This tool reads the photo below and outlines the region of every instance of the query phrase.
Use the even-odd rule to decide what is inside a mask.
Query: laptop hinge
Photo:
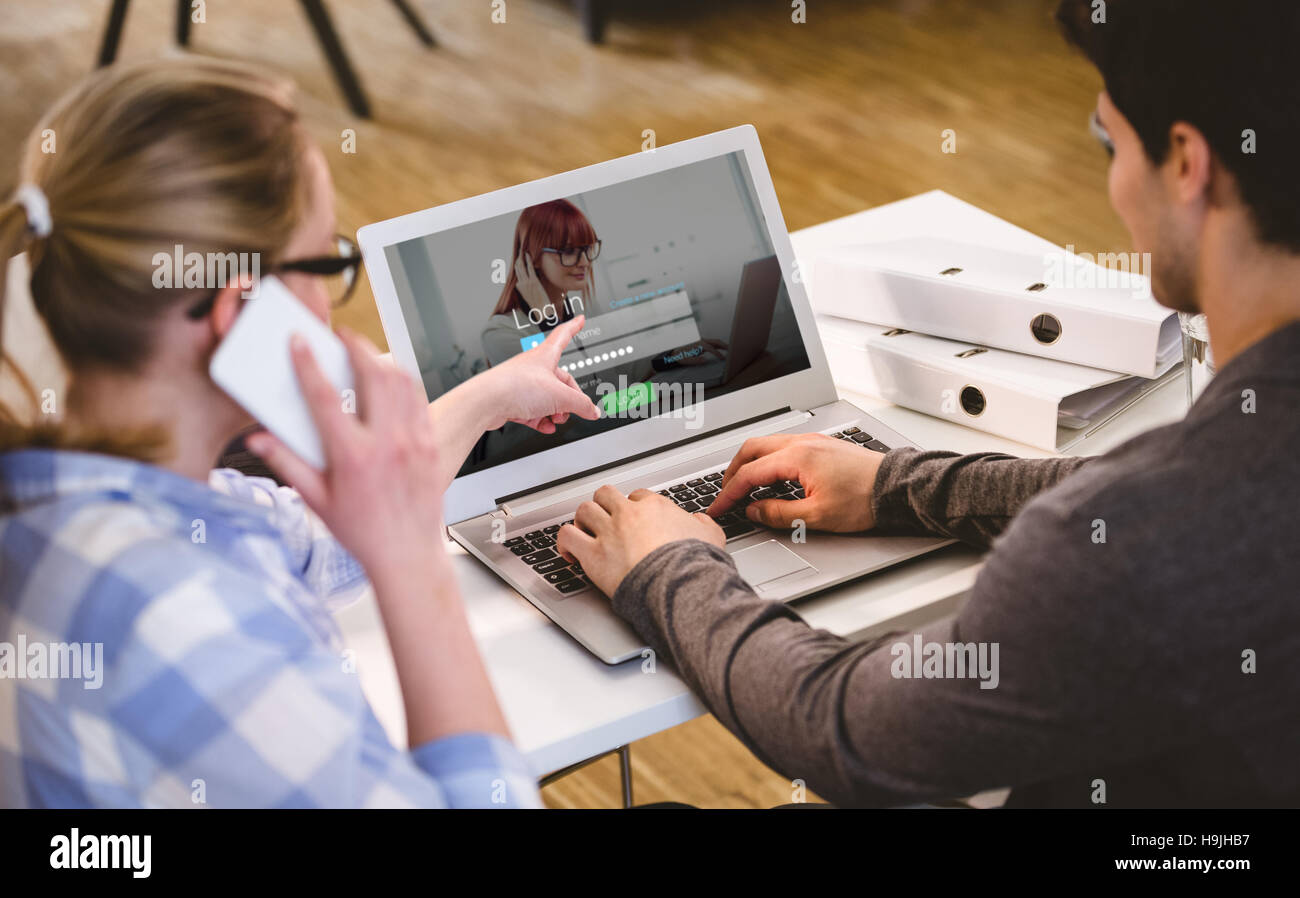
[[[587,498],[599,483],[643,477],[650,478],[655,471],[664,467],[670,454],[672,464],[713,453],[719,449],[736,443],[738,436],[746,438],[780,432],[808,419],[812,413],[785,407],[702,435],[686,439],[613,463],[588,470],[526,491],[497,499],[498,509],[488,514],[493,517],[523,515],[556,502],[572,498]]]

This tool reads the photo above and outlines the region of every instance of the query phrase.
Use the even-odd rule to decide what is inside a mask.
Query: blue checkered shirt
[[[365,588],[364,572],[290,489],[229,470],[215,470],[207,486],[155,466],[95,454],[31,449],[0,454],[0,806],[539,807],[537,785],[521,754],[505,738],[477,733],[454,735],[404,751],[393,746],[364,698],[330,610]]]

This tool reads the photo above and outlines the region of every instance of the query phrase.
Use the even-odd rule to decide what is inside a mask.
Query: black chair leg
[[[435,37],[416,12],[406,0],[392,0],[407,22],[416,33],[421,42],[428,47],[432,47],[436,45]]]
[[[328,13],[321,0],[299,0],[334,71],[335,76],[352,110],[359,118],[371,118],[370,105],[342,46]]]
[[[98,62],[99,68],[109,65],[114,61],[120,40],[126,15],[129,0],[114,0],[102,39]]]
[[[578,13],[581,19],[585,35],[589,42],[599,45],[603,40],[607,17],[607,0],[577,0]]]
[[[176,38],[178,45],[184,47],[189,45],[191,19],[191,5],[190,0],[177,0]]]

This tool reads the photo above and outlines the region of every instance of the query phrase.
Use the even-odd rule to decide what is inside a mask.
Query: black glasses
[[[263,273],[268,275],[286,272],[298,272],[323,277],[329,294],[331,308],[337,308],[346,303],[354,291],[358,279],[357,275],[363,260],[359,249],[353,240],[345,235],[340,234],[335,236],[337,251],[336,255],[300,259],[282,262],[273,266]],[[209,314],[215,301],[215,292],[187,311],[187,316],[193,320],[199,320]]]
[[[599,255],[602,241],[598,240],[589,245],[580,247],[569,247],[561,249],[543,248],[542,252],[556,253],[562,265],[571,266],[578,264],[580,257],[585,256],[588,262],[594,262]]]
[[[1109,156],[1113,158],[1115,154],[1115,147],[1112,139],[1108,132],[1100,120],[1098,111],[1094,109],[1089,120],[1089,131],[1105,150]]]
[[[282,262],[272,267],[272,273],[285,272],[299,272],[324,277],[329,288],[332,308],[340,307],[351,297],[357,282],[357,277],[362,261],[361,253],[354,241],[345,235],[335,235],[337,253],[333,255]]]

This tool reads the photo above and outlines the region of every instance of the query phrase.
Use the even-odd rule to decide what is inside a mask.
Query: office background
[[[298,4],[225,0],[206,4],[207,23],[192,26],[191,51],[278,69],[298,81],[305,122],[326,153],[337,186],[340,229],[351,231],[365,223],[641,150],[650,130],[659,145],[751,121],[759,131],[787,223],[792,230],[934,188],[943,189],[1060,244],[1095,253],[1127,250],[1127,236],[1106,202],[1106,158],[1088,135],[1087,120],[1101,81],[1057,36],[1048,0],[808,0],[806,24],[793,24],[789,0],[612,0],[604,44],[587,43],[568,0],[506,0],[507,22],[494,24],[489,0],[411,0],[439,40],[435,49],[420,45],[390,3],[334,0],[327,5],[373,105],[373,120],[358,120],[347,108]],[[93,67],[108,10],[108,0],[6,0],[0,34],[0,191],[10,192],[20,142],[52,100]],[[637,742],[632,754],[638,801],[678,800],[705,806],[770,806],[791,801],[791,784],[759,763],[709,716]],[[175,3],[170,0],[133,0],[118,58],[133,59],[173,51]],[[620,804],[618,761],[611,756],[544,790],[553,806],[610,807]],[[368,285],[364,282],[336,319],[384,342]],[[355,133],[355,153],[343,152],[347,129]],[[949,130],[957,152],[942,152]]]

